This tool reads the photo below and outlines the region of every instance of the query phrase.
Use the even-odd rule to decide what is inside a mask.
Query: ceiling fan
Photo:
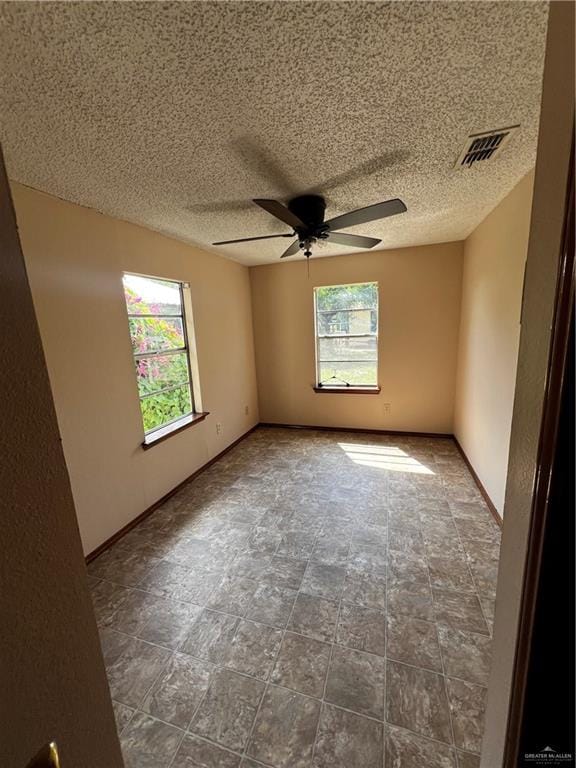
[[[307,258],[312,255],[311,248],[317,241],[324,240],[341,245],[359,248],[371,248],[380,243],[380,239],[341,232],[338,230],[406,212],[406,205],[399,199],[393,199],[349,212],[328,220],[324,220],[326,205],[325,199],[318,195],[301,195],[290,200],[286,206],[276,200],[254,199],[253,202],[292,228],[292,233],[259,236],[216,242],[212,245],[223,245],[235,243],[277,238],[297,238],[285,251],[280,258],[292,256],[302,249]]]

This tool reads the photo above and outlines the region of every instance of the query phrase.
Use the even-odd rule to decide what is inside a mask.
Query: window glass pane
[[[169,318],[151,317],[129,317],[129,321],[133,350],[135,354],[181,348],[185,346],[184,332],[182,318],[178,317]]]
[[[145,314],[178,315],[182,314],[180,284],[176,282],[160,280],[155,278],[149,278],[136,275],[124,275],[123,281],[128,313],[138,315]]]
[[[376,336],[364,336],[356,337],[355,336],[338,338],[320,338],[318,341],[318,353],[320,362],[341,361],[377,361],[377,341]]]
[[[174,281],[125,274],[123,280],[139,395],[144,428],[146,435],[193,413],[193,406],[182,294],[182,283]]]
[[[323,310],[317,312],[317,331],[319,335],[350,334],[376,333],[377,329],[377,313],[376,309],[368,308],[362,308],[358,309],[334,311]]]
[[[377,283],[365,283],[359,284],[321,287],[316,289],[316,298],[317,308],[319,311],[337,309],[335,310],[362,308],[377,308]]]
[[[189,381],[189,371],[186,351],[178,354],[140,358],[136,359],[136,369],[139,393],[142,397]]]
[[[140,399],[145,432],[147,433],[177,419],[192,413],[192,405],[190,388],[189,384],[187,384],[168,391]]]
[[[357,284],[320,287],[315,289],[316,301],[317,355],[318,382],[324,384],[377,385],[377,361],[378,351],[377,344],[378,322],[378,289],[376,283]]]
[[[356,362],[339,362],[333,363],[319,362],[319,383],[326,385],[330,384],[339,385],[346,383],[353,385],[377,385],[377,361],[358,361]]]

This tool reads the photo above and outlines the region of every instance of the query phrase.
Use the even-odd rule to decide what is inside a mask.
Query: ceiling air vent
[[[515,133],[519,126],[517,125],[506,128],[470,135],[467,139],[466,143],[456,163],[456,167],[464,167],[469,168],[480,162],[484,163],[495,158],[502,150],[513,134]]]

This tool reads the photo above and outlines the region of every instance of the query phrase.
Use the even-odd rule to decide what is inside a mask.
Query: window
[[[375,282],[315,288],[316,357],[317,363],[317,390],[324,388],[364,388],[374,391],[378,391],[378,286]]]
[[[130,274],[124,274],[123,281],[142,417],[145,435],[144,445],[151,444],[194,420],[194,403],[192,390],[187,328],[184,307],[184,294],[187,289],[184,283]]]

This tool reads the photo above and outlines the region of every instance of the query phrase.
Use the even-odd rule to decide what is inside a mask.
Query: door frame
[[[575,282],[574,197],[574,140],[573,136],[567,189],[561,250],[558,271],[557,286],[541,426],[537,458],[535,483],[532,503],[529,534],[520,607],[520,611],[504,757],[504,767],[515,768],[520,764],[522,732],[530,667],[532,644],[537,617],[537,603],[542,572],[544,544],[550,521],[549,493],[554,474],[556,451],[558,444],[558,428],[565,382],[567,355],[573,318]]]

